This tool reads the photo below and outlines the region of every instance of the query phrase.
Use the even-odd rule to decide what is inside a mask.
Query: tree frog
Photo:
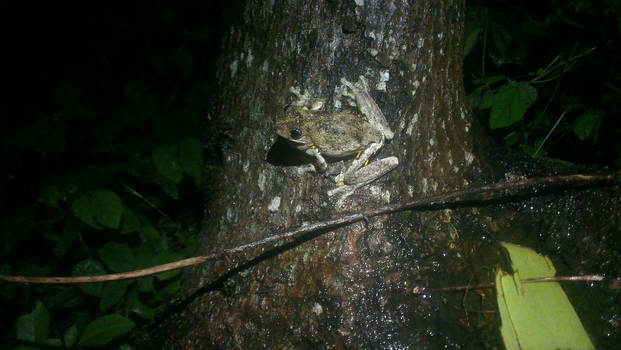
[[[275,122],[276,133],[287,140],[296,148],[314,157],[316,165],[309,165],[310,169],[322,173],[327,170],[328,165],[324,157],[338,159],[357,154],[357,156],[349,166],[334,178],[339,186],[327,192],[329,196],[343,192],[343,198],[349,195],[358,188],[367,185],[398,166],[398,158],[393,156],[369,162],[369,158],[382,147],[385,141],[392,139],[394,135],[380,109],[368,92],[368,82],[362,75],[355,85],[343,78],[341,80],[342,85],[335,90],[342,95],[354,99],[358,112],[343,110],[332,112],[322,111],[324,101],[309,98],[308,93],[301,95],[298,89],[290,88],[291,92],[297,96],[298,100],[287,107],[283,118]]]

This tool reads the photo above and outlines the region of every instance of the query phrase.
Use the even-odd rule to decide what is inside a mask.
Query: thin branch
[[[519,281],[523,283],[559,282],[563,281],[576,282],[598,282],[603,281],[606,277],[599,275],[581,275],[577,276],[561,276],[527,279]],[[433,288],[415,287],[413,290],[413,294],[418,295],[422,295],[428,292],[443,292],[464,291],[482,289],[490,289],[495,287],[495,283],[487,283],[483,284],[469,285],[437,288]],[[611,285],[611,289],[614,289],[615,284]]]
[[[163,272],[171,271],[194,265],[202,264],[208,260],[210,256],[199,256],[190,258],[149,268],[128,272],[112,274],[74,277],[38,277],[10,276],[0,275],[0,280],[11,282],[22,283],[51,284],[71,284],[90,283],[116,281],[120,280],[136,278],[148,276]]]
[[[543,177],[507,182],[503,182],[416,199],[405,203],[397,203],[325,221],[317,222],[246,244],[208,255],[203,255],[145,269],[122,273],[94,276],[72,277],[33,277],[0,275],[0,280],[22,283],[84,283],[103,282],[142,277],[179,269],[190,266],[196,265],[253,249],[270,245],[274,248],[292,240],[313,232],[326,231],[377,216],[407,210],[434,210],[438,207],[453,204],[465,204],[469,202],[486,202],[519,196],[530,195],[553,188],[565,188],[601,184],[615,184],[621,182],[621,171],[616,173],[603,175],[589,175],[579,174],[560,176]]]
[[[140,193],[129,186],[125,184],[121,185],[129,192],[146,203],[149,206],[156,211],[174,225],[177,226],[176,222],[168,215],[159,208]]]
[[[547,282],[570,281],[574,282],[585,281],[602,281],[605,277],[601,275],[582,275],[580,276],[564,276],[566,277],[561,276],[549,277],[540,278],[524,279],[520,281],[523,283],[530,283]]]

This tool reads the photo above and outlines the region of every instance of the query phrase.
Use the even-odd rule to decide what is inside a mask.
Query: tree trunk
[[[402,2],[384,1],[268,1],[248,0],[240,13],[241,23],[232,26],[224,41],[224,54],[218,64],[219,98],[213,118],[230,141],[223,150],[223,166],[208,171],[216,194],[209,205],[205,223],[204,253],[212,252],[254,241],[295,227],[394,202],[465,187],[480,181],[480,159],[474,147],[472,119],[465,104],[461,68],[465,3],[459,0]],[[208,287],[192,306],[195,316],[177,339],[187,349],[214,346],[218,348],[400,348],[407,346],[429,349],[444,327],[437,316],[438,303],[411,295],[415,284],[426,284],[433,274],[450,272],[446,262],[455,253],[451,247],[457,231],[453,211],[448,209],[439,212],[386,215],[319,234],[275,251],[254,251],[243,257],[234,257],[232,263],[251,262],[230,272],[231,261],[220,261],[194,270],[188,288]],[[383,112],[395,136],[374,157],[398,156],[399,164],[395,170],[356,191],[342,202],[326,193],[337,185],[326,175],[296,171],[299,164],[312,161],[290,146],[274,151],[279,142],[273,128],[274,121],[282,117],[286,106],[295,100],[289,88],[296,87],[326,101],[324,110],[334,110],[335,89],[343,78],[355,82],[362,74],[369,82],[371,95]]]

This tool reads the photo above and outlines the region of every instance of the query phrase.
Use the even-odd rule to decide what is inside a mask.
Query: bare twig
[[[143,277],[160,273],[179,269],[190,266],[201,264],[208,260],[210,256],[198,256],[153,267],[129,272],[103,275],[72,277],[38,277],[10,276],[0,275],[0,280],[11,282],[22,283],[53,284],[72,284],[87,283],[106,282]]]
[[[578,276],[561,276],[527,279],[519,281],[523,283],[559,282],[561,281],[578,282],[598,282],[603,281],[606,277],[599,275],[582,275]],[[437,288],[433,288],[415,287],[413,290],[413,294],[418,295],[422,295],[428,292],[443,292],[464,291],[480,289],[489,289],[495,287],[495,283],[487,283],[483,284],[469,285]],[[614,284],[611,287],[613,290]]]
[[[601,275],[583,275],[579,276],[559,276],[539,278],[525,279],[521,280],[522,283],[530,283],[547,282],[570,281],[574,282],[587,281],[602,281],[605,277]]]
[[[165,218],[174,225],[176,226],[176,222],[168,215],[159,208],[140,193],[129,186],[125,184],[121,185],[129,192],[146,203],[146,204],[152,208]]]
[[[397,203],[329,220],[314,223],[256,241],[208,255],[199,256],[146,269],[114,274],[93,276],[73,277],[33,277],[0,275],[0,280],[22,283],[45,283],[49,284],[64,283],[84,283],[103,282],[142,277],[204,263],[213,260],[247,251],[251,249],[270,245],[274,248],[292,240],[313,232],[326,231],[377,216],[407,210],[434,210],[438,207],[453,204],[463,204],[467,202],[485,202],[518,196],[531,195],[552,188],[567,188],[571,186],[581,186],[601,184],[613,184],[621,182],[621,171],[613,174],[601,175],[588,175],[580,174],[534,178],[508,182],[503,182],[416,199],[405,203]]]

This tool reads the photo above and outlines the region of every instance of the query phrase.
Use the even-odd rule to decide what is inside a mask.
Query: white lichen
[[[229,66],[231,73],[231,78],[234,78],[237,72],[238,66],[238,61],[236,60],[234,60]]]
[[[252,49],[249,49],[248,54],[246,60],[246,67],[249,68],[250,68],[254,59],[254,56],[252,54]]]
[[[277,212],[279,209],[281,201],[281,199],[278,195],[271,200],[271,201],[268,206],[268,210],[271,212]]]

